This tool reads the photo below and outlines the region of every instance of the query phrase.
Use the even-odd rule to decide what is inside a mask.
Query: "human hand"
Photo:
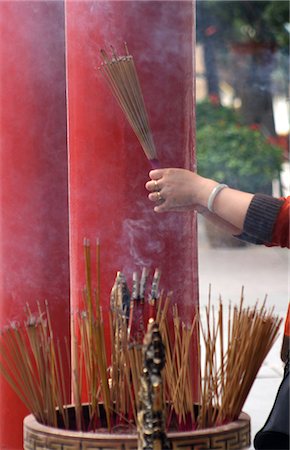
[[[176,168],[167,168],[165,169],[158,169],[150,171],[149,176],[152,179],[146,183],[145,187],[150,192],[148,196],[149,200],[158,203],[154,208],[155,212],[194,210],[202,213],[206,208],[208,196],[212,189],[217,184],[215,181],[204,178],[189,170]]]

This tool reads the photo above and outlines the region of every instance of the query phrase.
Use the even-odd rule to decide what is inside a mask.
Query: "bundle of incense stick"
[[[141,87],[133,58],[129,53],[126,43],[124,43],[126,56],[118,56],[115,50],[112,47],[112,56],[109,56],[105,50],[101,49],[101,54],[103,61],[99,68],[104,76],[112,92],[119,104],[138,139],[143,149],[146,156],[150,161],[153,168],[158,167],[158,159],[146,109]]]
[[[196,417],[195,417],[192,387],[193,374],[188,360],[190,348],[193,346],[193,333],[196,326],[197,328],[197,315],[193,320],[191,326],[188,326],[183,323],[179,315],[177,305],[171,305],[171,296],[167,296],[164,302],[162,298],[159,299],[158,309],[156,318],[165,347],[166,363],[164,371],[164,381],[167,410],[167,417],[166,419],[167,429],[173,427],[179,430],[191,429],[195,428]],[[171,325],[171,315],[173,317]]]
[[[73,338],[73,378],[72,376],[74,400],[76,404],[76,417],[78,429],[94,429],[100,427],[100,415],[99,404],[102,403],[104,408],[107,427],[111,431],[111,410],[112,412],[108,374],[107,375],[108,367],[106,353],[104,323],[101,305],[100,304],[100,245],[98,239],[96,243],[95,264],[95,271],[92,267],[91,248],[89,239],[84,239],[84,254],[86,281],[85,287],[83,292],[84,306],[84,310],[77,314],[76,320],[73,320],[72,332]],[[89,423],[86,427],[82,419],[82,403],[84,395],[84,387],[89,405]],[[93,277],[95,280],[95,286],[93,289]],[[83,382],[83,371],[85,379]]]
[[[223,424],[236,420],[239,416],[259,370],[264,360],[277,337],[280,325],[282,320],[273,314],[273,309],[267,310],[264,302],[260,308],[257,303],[253,308],[243,306],[244,298],[242,290],[239,306],[229,307],[227,313],[227,338],[224,328],[224,308],[220,298],[218,311],[217,315],[210,299],[206,308],[206,316],[204,322],[199,319],[201,334],[203,339],[204,357],[204,367],[202,373],[202,382],[200,392],[200,412],[197,420],[199,429]]]
[[[34,415],[38,421],[46,425],[57,427],[59,423],[57,417],[59,415],[64,427],[68,428],[69,424],[68,413],[64,406],[68,404],[69,400],[66,390],[67,382],[64,377],[64,359],[69,365],[69,348],[66,340],[66,355],[62,355],[59,342],[55,343],[48,308],[46,303],[46,312],[42,311],[38,304],[38,314],[32,314],[27,305],[27,319],[24,324],[12,323],[2,332],[0,340],[0,370],[21,400]]]
[[[140,376],[142,369],[142,345],[148,320],[156,316],[156,311],[152,307],[153,302],[157,301],[160,276],[160,270],[156,269],[153,277],[152,286],[148,297],[146,300],[146,286],[148,278],[148,270],[143,268],[140,279],[138,272],[133,272],[132,281],[132,293],[131,295],[124,275],[118,271],[111,293],[110,306],[110,315],[112,346],[112,355],[111,378],[112,395],[118,408],[119,418],[125,418],[133,419],[136,424],[137,413],[139,405],[138,393],[140,388]],[[122,394],[120,397],[120,386],[122,390]]]
[[[76,429],[85,431],[105,428],[114,431],[117,427],[136,428],[139,405],[139,395],[143,363],[142,346],[138,333],[131,335],[136,297],[143,297],[143,322],[145,329],[150,318],[157,322],[165,349],[166,364],[163,373],[165,416],[167,429],[181,430],[212,427],[237,419],[261,365],[276,338],[281,320],[263,305],[252,308],[244,307],[242,294],[239,306],[228,308],[226,325],[224,308],[220,299],[217,314],[209,296],[209,300],[203,320],[198,313],[190,325],[182,323],[177,307],[172,300],[172,294],[165,296],[157,290],[161,271],[155,272],[150,293],[146,296],[147,271],[143,271],[143,283],[136,283],[138,277],[134,273],[132,295],[123,274],[118,273],[111,294],[109,317],[103,317],[100,286],[100,246],[97,241],[95,255],[92,256],[90,242],[84,239],[84,256],[86,271],[86,281],[84,291],[84,309],[73,316],[72,337],[72,356],[71,375],[76,424]],[[65,406],[71,402],[66,394],[64,374],[64,365],[69,364],[69,347],[66,342],[66,354],[62,356],[59,343],[55,342],[47,305],[44,313],[39,306],[38,315],[32,314],[27,306],[27,319],[23,325],[13,323],[2,332],[0,342],[0,369],[19,397],[40,422],[52,426],[70,428],[68,412]],[[199,351],[200,383],[199,401],[195,406],[192,390],[192,374],[189,362],[189,352],[193,345],[193,338],[199,334],[202,340]],[[105,321],[110,323],[110,342],[105,342]],[[85,421],[84,402],[89,403],[89,421]],[[154,296],[154,310],[149,308]]]

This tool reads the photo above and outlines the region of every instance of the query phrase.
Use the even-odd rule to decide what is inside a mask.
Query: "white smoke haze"
[[[124,246],[128,249],[129,257],[134,264],[140,268],[145,267],[150,267],[152,264],[152,258],[140,254],[140,241],[144,241],[144,236],[151,236],[151,227],[146,220],[142,220],[126,219],[123,224],[123,237],[122,241],[127,241],[128,245]],[[160,254],[164,249],[164,242],[160,239],[147,239],[146,242],[146,253],[153,254]]]
[[[32,302],[49,298],[54,303],[61,301],[68,306],[68,237],[67,188],[66,124],[65,95],[64,2],[19,1],[1,2],[0,23],[2,44],[1,45],[1,153],[0,157],[1,201],[0,228],[1,232],[0,275],[1,306],[5,312],[6,317],[1,316],[2,321],[13,315],[17,318],[23,316],[23,306],[27,301]]]

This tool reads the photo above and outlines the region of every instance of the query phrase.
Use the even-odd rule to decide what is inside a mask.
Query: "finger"
[[[148,191],[152,192],[150,191],[153,191],[153,185],[152,181],[147,181],[145,185],[145,187]]]
[[[148,196],[148,197],[150,201],[159,202],[164,201],[164,197],[163,199],[161,192],[160,194],[160,191],[151,192]]]
[[[157,180],[161,178],[162,178],[163,174],[163,169],[154,169],[156,170],[151,170],[149,173],[149,177],[153,180]]]
[[[154,212],[159,213],[165,212],[169,210],[168,209],[166,205],[166,202],[162,203],[158,205],[157,204],[154,208]]]
[[[148,191],[153,192],[160,191],[162,188],[161,183],[157,180],[151,180],[146,183],[145,186]]]

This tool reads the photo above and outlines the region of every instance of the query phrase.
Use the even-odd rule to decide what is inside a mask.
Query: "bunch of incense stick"
[[[104,408],[106,419],[107,428],[111,431],[111,403],[109,385],[109,381],[107,372],[108,366],[106,354],[104,323],[100,301],[100,248],[99,241],[96,242],[95,267],[94,271],[92,267],[91,248],[89,239],[84,239],[84,252],[86,283],[83,293],[84,303],[84,310],[77,314],[76,320],[73,319],[72,333],[73,337],[73,365],[72,369],[73,395],[76,407],[76,421],[78,430],[87,429],[94,429],[100,426],[100,415],[99,404],[102,403]],[[89,405],[89,423],[86,427],[83,422],[82,413],[83,387],[85,387],[87,398]],[[93,288],[93,274],[95,274],[95,288]],[[83,382],[83,375],[85,379]]]
[[[132,399],[130,395],[132,391],[129,389],[130,383],[130,374],[127,351],[128,345],[128,323],[130,300],[130,293],[125,279],[122,273],[118,272],[111,292],[110,305],[110,323],[112,347],[111,358],[111,368],[110,372],[111,378],[110,382],[111,390],[111,399],[116,411],[118,411],[119,419],[129,418]]]
[[[215,426],[237,420],[259,370],[265,358],[272,346],[278,334],[281,320],[273,314],[273,309],[267,310],[264,302],[260,308],[257,303],[253,308],[243,306],[244,299],[243,290],[239,305],[232,308],[229,304],[226,334],[224,330],[224,308],[220,299],[217,315],[209,297],[204,324],[199,320],[204,349],[205,351],[202,378],[200,405],[200,412],[198,418],[198,427],[202,428]]]
[[[140,279],[138,272],[133,272],[132,281],[132,293],[131,295],[124,275],[118,271],[111,293],[110,306],[110,314],[112,349],[111,383],[112,393],[112,397],[115,401],[116,408],[118,412],[118,417],[124,421],[125,416],[130,421],[136,423],[137,413],[139,405],[138,393],[140,388],[140,376],[142,369],[142,345],[146,328],[146,324],[151,317],[155,317],[155,303],[157,300],[159,283],[161,274],[159,269],[156,269],[153,278],[150,294],[146,300],[146,286],[148,279],[148,270],[143,268]],[[123,391],[120,396],[120,389]]]
[[[97,241],[95,255],[92,256],[90,242],[85,238],[84,253],[86,280],[83,292],[84,308],[72,317],[72,356],[71,375],[76,428],[84,431],[105,428],[113,431],[118,427],[136,427],[139,408],[139,394],[143,361],[142,352],[143,345],[138,333],[143,333],[142,340],[149,320],[154,319],[158,325],[165,348],[166,363],[163,373],[165,416],[167,429],[181,430],[212,427],[237,419],[261,365],[276,338],[281,320],[273,314],[273,309],[267,310],[264,302],[261,307],[244,307],[243,293],[238,307],[229,306],[226,312],[228,316],[226,324],[224,307],[220,299],[217,314],[209,294],[209,301],[205,311],[205,320],[197,313],[191,324],[187,325],[182,322],[177,307],[172,300],[172,294],[165,296],[157,290],[161,272],[156,269],[151,288],[146,296],[146,282],[148,278],[148,271],[144,269],[139,280],[138,274],[134,272],[132,294],[122,273],[118,273],[111,293],[109,317],[103,317],[101,305],[100,274],[100,245]],[[0,339],[0,369],[19,397],[41,423],[57,427],[59,423],[66,428],[70,428],[68,411],[65,407],[70,401],[65,390],[64,366],[69,364],[69,350],[66,342],[66,354],[62,356],[59,343],[55,341],[47,304],[45,312],[38,308],[38,315],[32,314],[27,306],[27,319],[23,325],[12,323],[2,333]],[[200,335],[202,341],[199,349],[200,387],[198,406],[194,409],[191,366],[189,362],[189,353],[194,344],[193,339],[194,335]],[[139,318],[141,299],[142,303],[143,325],[132,333],[136,310]],[[110,324],[110,342],[105,341],[105,326],[106,318]],[[85,421],[84,402],[89,403],[89,421]]]
[[[125,45],[126,56],[118,56],[115,50],[112,47],[112,57],[102,48],[101,53],[103,61],[99,68],[107,81],[111,91],[115,97],[137,137],[145,153],[146,157],[150,160],[153,167],[158,165],[157,155],[155,146],[144,101],[141,87],[135,66],[133,56],[130,55],[126,43]]]
[[[195,428],[196,419],[193,404],[194,406],[192,387],[192,382],[193,376],[190,365],[188,362],[190,349],[193,345],[193,333],[197,324],[196,320],[197,316],[193,319],[191,326],[188,326],[183,323],[178,313],[177,305],[173,305],[173,327],[170,326],[169,314],[170,296],[165,299],[164,305],[161,298],[159,302],[156,320],[159,325],[160,332],[165,345],[166,361],[164,379],[166,399],[166,403],[168,407],[167,418],[167,429],[173,424],[175,418],[178,421],[176,427],[180,430]]]
[[[69,428],[68,413],[64,407],[69,400],[66,390],[67,383],[64,377],[64,358],[69,365],[69,349],[66,341],[66,356],[62,355],[59,342],[55,343],[48,308],[46,303],[46,312],[42,311],[38,304],[38,315],[32,314],[27,305],[27,319],[24,324],[11,323],[2,334],[0,340],[0,370],[23,403],[34,415],[38,421],[46,425],[57,427],[59,414],[64,427]]]

